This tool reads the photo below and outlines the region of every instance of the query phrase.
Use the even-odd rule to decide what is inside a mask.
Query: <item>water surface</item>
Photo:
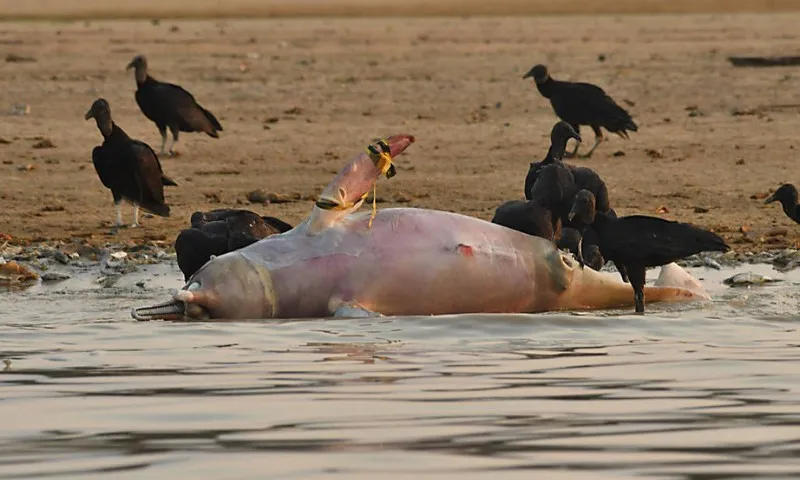
[[[666,307],[652,304],[645,318],[618,311],[587,314],[499,315],[188,324],[131,321],[129,308],[161,300],[182,282],[175,266],[159,265],[125,276],[112,288],[102,288],[91,271],[59,284],[34,287],[22,293],[0,293],[0,479],[49,478],[207,478],[222,479],[527,478],[570,479],[638,478],[655,479],[800,478],[800,335],[797,331],[800,273],[779,274],[767,266],[744,266],[734,271],[754,271],[785,279],[781,284],[749,288],[727,288],[720,281],[734,272],[691,268],[715,297],[710,303]]]

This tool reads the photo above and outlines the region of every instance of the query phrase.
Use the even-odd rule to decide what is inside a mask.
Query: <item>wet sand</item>
[[[115,18],[266,18],[312,16],[355,17],[396,16],[409,17],[495,15],[599,14],[710,13],[740,13],[796,11],[800,8],[795,0],[615,0],[611,2],[598,2],[594,0],[497,0],[490,2],[479,0],[408,0],[389,2],[378,0],[225,0],[175,0],[168,2],[157,0],[140,0],[136,2],[110,2],[106,0],[38,0],[34,2],[22,2],[11,0],[0,0],[0,19],[16,19]]]
[[[34,57],[35,62],[0,62],[0,165],[0,232],[18,242],[80,239],[92,243],[151,240],[172,241],[194,210],[241,206],[297,223],[311,210],[311,200],[343,164],[375,137],[406,131],[418,140],[398,161],[398,176],[379,184],[380,207],[409,206],[450,210],[489,219],[501,202],[520,197],[528,163],[544,156],[555,117],[548,103],[522,75],[535,62],[547,63],[557,78],[596,82],[632,112],[641,130],[628,141],[611,136],[591,160],[574,161],[595,168],[608,182],[613,206],[622,214],[642,213],[696,223],[721,233],[737,251],[795,247],[800,243],[800,227],[785,217],[776,203],[765,207],[761,198],[784,181],[800,183],[797,169],[800,77],[793,68],[735,69],[725,60],[728,55],[797,54],[799,14],[755,14],[421,18],[110,21],[4,22],[0,28],[3,52]],[[114,215],[110,192],[102,186],[91,165],[91,150],[102,139],[94,124],[82,119],[95,97],[109,100],[115,121],[131,135],[159,149],[161,136],[135,105],[133,76],[124,66],[139,52],[149,56],[152,76],[184,86],[220,119],[225,129],[218,141],[201,134],[182,134],[177,158],[161,158],[164,169],[180,186],[166,189],[171,218],[142,218],[143,228],[110,233]],[[250,205],[246,193],[258,189],[290,196],[289,204]],[[27,115],[10,114],[16,103],[30,105]],[[592,144],[591,129],[583,129],[587,146]],[[43,137],[55,147],[35,148]],[[124,221],[131,223],[131,207],[124,207]]]

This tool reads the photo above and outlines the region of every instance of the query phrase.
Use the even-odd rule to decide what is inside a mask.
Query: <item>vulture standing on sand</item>
[[[175,248],[179,267],[186,281],[213,256],[218,256],[247,246],[263,238],[291,230],[292,226],[274,217],[260,216],[253,212],[247,210],[229,209],[220,209],[207,212],[196,212],[191,215],[191,222],[192,228],[185,229],[180,232],[175,241]]]
[[[102,145],[95,147],[92,153],[93,163],[99,177],[104,185],[112,191],[116,213],[116,225],[121,227],[122,223],[120,204],[124,198],[134,204],[134,222],[131,227],[139,226],[138,217],[139,207],[163,217],[168,217],[171,209],[165,202],[163,185],[178,186],[173,180],[164,175],[158,158],[153,150],[145,143],[131,138],[111,119],[110,106],[105,99],[100,98],[95,101],[85,116],[85,121],[94,118],[104,140]]]
[[[798,189],[792,184],[787,183],[780,186],[777,191],[772,194],[765,200],[765,204],[768,204],[777,201],[781,203],[783,210],[788,217],[798,223],[800,223],[800,205],[798,205]]]
[[[588,190],[581,190],[576,196],[571,215],[583,217],[585,223],[590,224],[597,235],[597,244],[604,259],[608,261],[613,261],[624,280],[629,280],[634,290],[635,307],[636,313],[644,313],[644,289],[647,267],[662,266],[703,251],[728,251],[729,247],[721,237],[711,232],[686,223],[671,221],[656,217],[637,215],[613,218],[610,215],[594,211],[594,196]]]
[[[213,114],[198,104],[189,92],[177,85],[158,81],[149,76],[146,57],[142,55],[138,55],[127,65],[127,69],[134,68],[137,87],[135,97],[136,101],[144,115],[155,123],[162,137],[161,154],[165,154],[165,146],[167,138],[167,128],[172,133],[173,141],[169,149],[169,154],[174,154],[174,148],[179,136],[179,132],[202,132],[214,138],[218,138],[218,131],[224,130]]]
[[[638,131],[638,127],[628,112],[617,104],[603,89],[593,84],[553,80],[545,66],[540,64],[535,66],[522,77],[524,79],[532,76],[541,95],[548,98],[557,116],[571,125],[579,133],[580,125],[589,125],[595,133],[595,143],[589,151],[582,157],[589,158],[597,147],[604,139],[601,127],[624,138],[628,138],[628,131]],[[570,157],[576,156],[580,144],[576,144],[575,150],[566,156]]]

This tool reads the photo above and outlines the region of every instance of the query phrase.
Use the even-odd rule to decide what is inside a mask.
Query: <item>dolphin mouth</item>
[[[131,316],[138,321],[163,320],[183,320],[186,308],[184,302],[173,299],[156,305],[133,308],[131,311]]]

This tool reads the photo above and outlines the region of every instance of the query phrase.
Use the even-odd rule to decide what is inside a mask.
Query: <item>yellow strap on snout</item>
[[[348,202],[343,204],[325,201],[319,197],[315,203],[315,206],[321,209],[325,210],[334,211],[338,211],[350,209],[356,206],[360,202],[366,199],[368,195],[368,191],[361,196],[361,197],[356,200],[352,202]]]
[[[380,172],[379,176],[384,174],[388,180],[397,173],[392,162],[391,150],[386,140],[382,139],[367,147],[367,153]],[[373,183],[373,194],[372,211],[368,225],[368,229],[372,228],[373,222],[377,214],[377,178]]]
[[[380,175],[385,175],[387,179],[395,175],[396,171],[392,162],[391,150],[386,140],[381,139],[374,144],[368,146],[366,152],[380,172]]]
[[[368,225],[368,229],[371,229],[373,224],[374,219],[377,213],[377,205],[376,201],[377,191],[377,179],[373,183],[373,194],[372,211]]]
[[[385,175],[387,179],[395,175],[396,171],[392,162],[391,151],[388,143],[384,140],[379,140],[375,144],[369,145],[366,149],[367,154],[379,170],[381,175]],[[351,209],[357,204],[367,198],[369,192],[365,192],[360,198],[354,201],[343,204],[336,203],[318,198],[315,204],[320,209],[332,211],[339,211]],[[368,225],[371,230],[377,211],[377,178],[373,183],[373,192],[372,213]]]

